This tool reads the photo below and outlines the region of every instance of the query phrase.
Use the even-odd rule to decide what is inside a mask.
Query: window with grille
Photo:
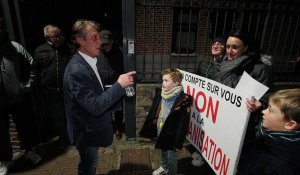
[[[198,19],[198,11],[188,10],[178,9],[174,9],[173,19],[172,44],[172,53],[181,54],[190,54],[195,52],[196,46],[197,33]]]

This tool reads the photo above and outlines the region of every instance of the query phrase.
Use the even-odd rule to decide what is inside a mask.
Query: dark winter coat
[[[271,67],[261,62],[259,58],[252,56],[251,56],[244,55],[239,58],[230,61],[226,59],[217,65],[216,64],[215,74],[213,79],[218,82],[230,87],[235,88],[239,81],[244,71],[245,71],[253,78],[259,82],[267,86],[267,87],[271,87],[272,83],[272,72]]]
[[[215,70],[215,66],[223,61],[223,55],[220,56],[216,58],[209,58],[205,59],[205,58],[200,61],[197,68],[194,73],[195,74],[199,75],[203,77],[205,77],[209,79],[214,79]]]
[[[194,73],[203,77],[210,78],[208,79],[213,79],[214,72],[215,66],[216,65],[215,61],[211,60],[201,60],[198,67]]]
[[[43,93],[62,93],[63,91],[63,77],[65,69],[66,66],[74,53],[74,49],[69,45],[68,44],[64,44],[57,48],[53,46],[48,43],[44,43],[35,49],[34,54],[34,66],[37,72],[37,76],[39,81],[42,88]]]
[[[182,149],[184,140],[186,136],[190,119],[190,110],[191,97],[183,92],[181,92],[179,96],[174,103],[161,131],[156,141],[155,148],[165,150],[169,150]],[[161,96],[161,89],[159,90],[157,89],[151,108],[144,124],[140,132],[140,136],[152,138],[157,137],[157,123],[160,111],[160,105],[162,97]]]
[[[32,85],[35,79],[35,75],[31,66],[33,60],[31,56],[25,49],[25,48],[16,42],[7,40],[8,41],[0,43],[0,84],[0,98],[1,104],[4,103],[7,105],[17,104],[21,101],[25,92],[29,92]]]
[[[246,159],[239,172],[238,175],[300,175],[300,168],[299,164],[300,160],[300,131],[277,132],[273,131],[266,131],[264,128],[260,127],[259,136],[255,149],[251,152],[250,156]]]

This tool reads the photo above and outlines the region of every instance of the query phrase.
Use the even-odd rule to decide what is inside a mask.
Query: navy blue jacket
[[[107,146],[111,144],[113,139],[113,131],[110,107],[122,97],[125,93],[125,91],[120,84],[116,82],[107,91],[103,91],[101,85],[94,72],[90,66],[79,53],[75,53],[66,68],[64,76],[64,96],[67,120],[68,130],[69,136],[72,144],[76,144],[78,146]]]

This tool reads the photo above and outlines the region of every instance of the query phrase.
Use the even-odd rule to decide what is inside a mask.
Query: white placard
[[[182,83],[185,93],[190,94],[193,98],[190,123],[187,138],[201,153],[217,175],[231,175],[235,174],[236,168],[240,154],[240,152],[244,138],[249,117],[250,114],[246,108],[246,99],[249,95],[257,97],[266,92],[266,90],[262,88],[257,91],[250,88],[262,85],[256,81],[251,81],[252,86],[247,87],[247,94],[236,90],[209,79],[184,71],[180,70],[184,76]],[[246,81],[248,81],[246,75]]]
[[[269,88],[266,86],[260,83],[259,83],[254,79],[246,72],[244,71],[242,76],[239,82],[235,88],[235,90],[240,92],[246,96],[246,97],[250,98],[253,96],[257,99],[260,99],[265,93]],[[254,94],[255,94],[257,95],[253,95]]]

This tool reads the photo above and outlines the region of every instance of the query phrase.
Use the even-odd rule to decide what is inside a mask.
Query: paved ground
[[[97,175],[102,175],[106,174],[115,175],[151,175],[153,170],[159,167],[159,151],[154,149],[154,141],[145,141],[138,137],[136,141],[126,141],[124,137],[122,140],[115,140],[111,146],[106,148],[100,148],[99,151],[100,161],[98,162]],[[45,145],[39,147],[37,150],[43,158],[43,161],[37,165],[33,165],[23,158],[21,153],[16,154],[17,159],[10,170],[10,175],[73,175],[77,174],[77,165],[79,158],[78,152],[74,146],[70,146],[65,152],[58,154],[55,144],[55,140]],[[190,162],[193,159],[189,156],[191,155],[186,146],[178,155],[178,174],[187,175],[196,175],[200,174],[207,175],[214,174],[207,164],[206,164],[201,167],[193,167]]]

